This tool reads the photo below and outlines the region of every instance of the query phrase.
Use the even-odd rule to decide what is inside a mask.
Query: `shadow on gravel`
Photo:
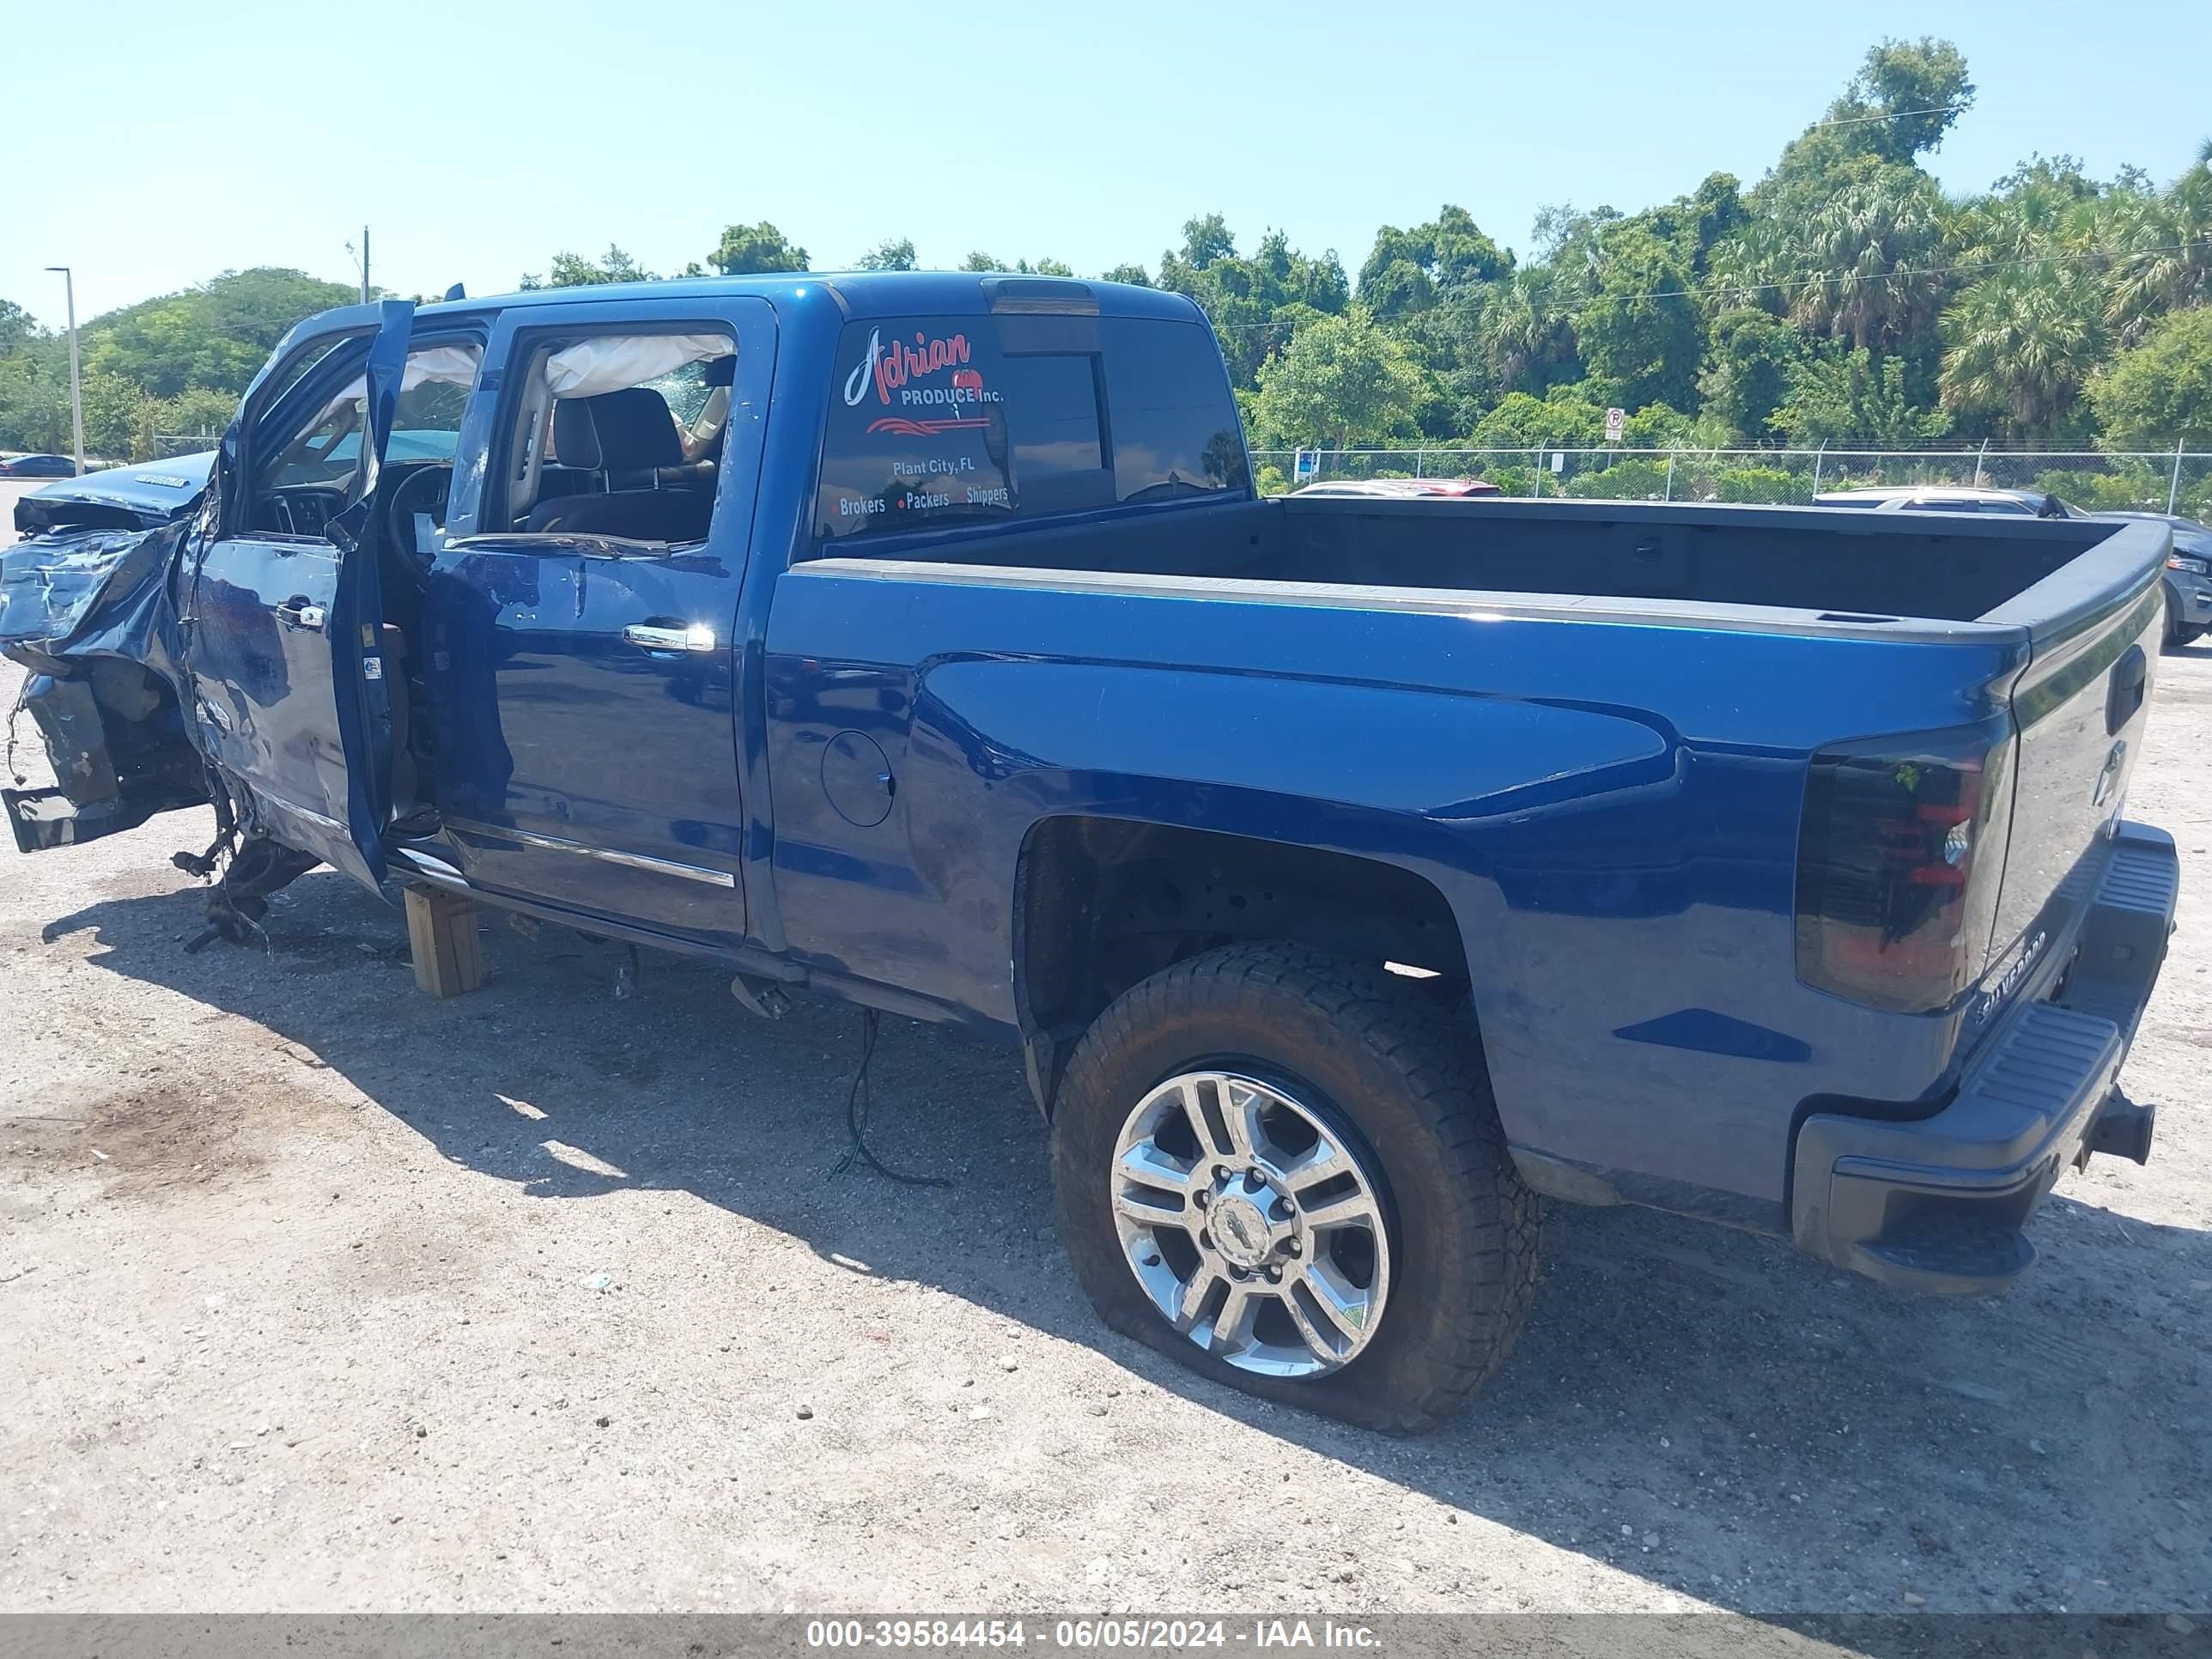
[[[478,994],[441,1004],[416,995],[404,965],[401,919],[334,874],[314,874],[279,898],[264,943],[185,957],[179,942],[199,928],[199,890],[106,901],[49,925],[49,940],[92,932],[90,962],[255,1021],[327,1063],[459,1164],[552,1201],[630,1186],[686,1192],[888,1275],[927,1282],[1111,1359],[1217,1412],[1477,1515],[1728,1608],[1901,1612],[1908,1591],[1947,1611],[2201,1607],[2211,1595],[2212,1358],[2200,1347],[2212,1238],[2057,1198],[2036,1224],[2045,1258],[2009,1298],[1964,1304],[1902,1297],[1811,1262],[1778,1243],[1650,1213],[1553,1207],[1547,1219],[1544,1281],[1520,1348],[1483,1398],[1449,1431],[1420,1442],[1394,1442],[1217,1389],[1103,1330],[1075,1290],[1051,1233],[1045,1138],[1009,1048],[902,1020],[887,1020],[874,1071],[873,1149],[892,1167],[952,1180],[949,1189],[898,1187],[862,1171],[836,1176],[861,1023],[855,1009],[811,1002],[775,1024],[744,1014],[708,965],[649,955],[632,998],[613,995],[622,951],[550,927],[530,940],[491,921],[485,940],[493,977]]]

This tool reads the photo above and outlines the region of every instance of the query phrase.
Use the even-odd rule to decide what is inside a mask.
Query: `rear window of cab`
[[[814,530],[820,543],[921,532],[962,524],[1023,521],[1057,514],[1249,489],[1249,471],[1234,401],[1212,334],[1202,325],[1152,319],[997,315],[868,320],[848,325],[840,341],[823,450]]]

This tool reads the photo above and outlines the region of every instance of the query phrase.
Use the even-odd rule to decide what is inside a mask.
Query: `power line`
[[[1895,119],[1915,116],[1941,113],[1964,113],[1971,105],[1961,105],[1944,106],[1820,121],[1810,124],[1808,131]]]

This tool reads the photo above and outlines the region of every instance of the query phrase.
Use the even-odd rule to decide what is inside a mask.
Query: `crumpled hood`
[[[143,530],[92,530],[46,533],[19,543],[0,552],[0,647],[22,643],[42,647],[58,647],[77,629],[113,579],[118,591],[128,591],[147,579],[143,563],[159,557],[149,546],[158,538]],[[134,565],[134,552],[143,556]]]
[[[149,528],[168,521],[191,507],[204,490],[216,453],[208,452],[115,468],[57,481],[19,497],[15,507],[15,527],[25,536],[66,526],[118,529]]]
[[[182,515],[151,530],[65,530],[42,534],[0,550],[0,652],[40,674],[69,674],[68,663],[120,657],[167,678],[181,696],[180,653],[169,573],[194,520]]]

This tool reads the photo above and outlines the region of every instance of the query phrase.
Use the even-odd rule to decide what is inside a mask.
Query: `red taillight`
[[[1823,989],[1885,1009],[1920,1012],[1945,1007],[1979,975],[1987,955],[2008,823],[2012,739],[2005,726],[1991,726],[1824,749],[1810,763],[1796,878],[1797,960],[1801,978]]]

